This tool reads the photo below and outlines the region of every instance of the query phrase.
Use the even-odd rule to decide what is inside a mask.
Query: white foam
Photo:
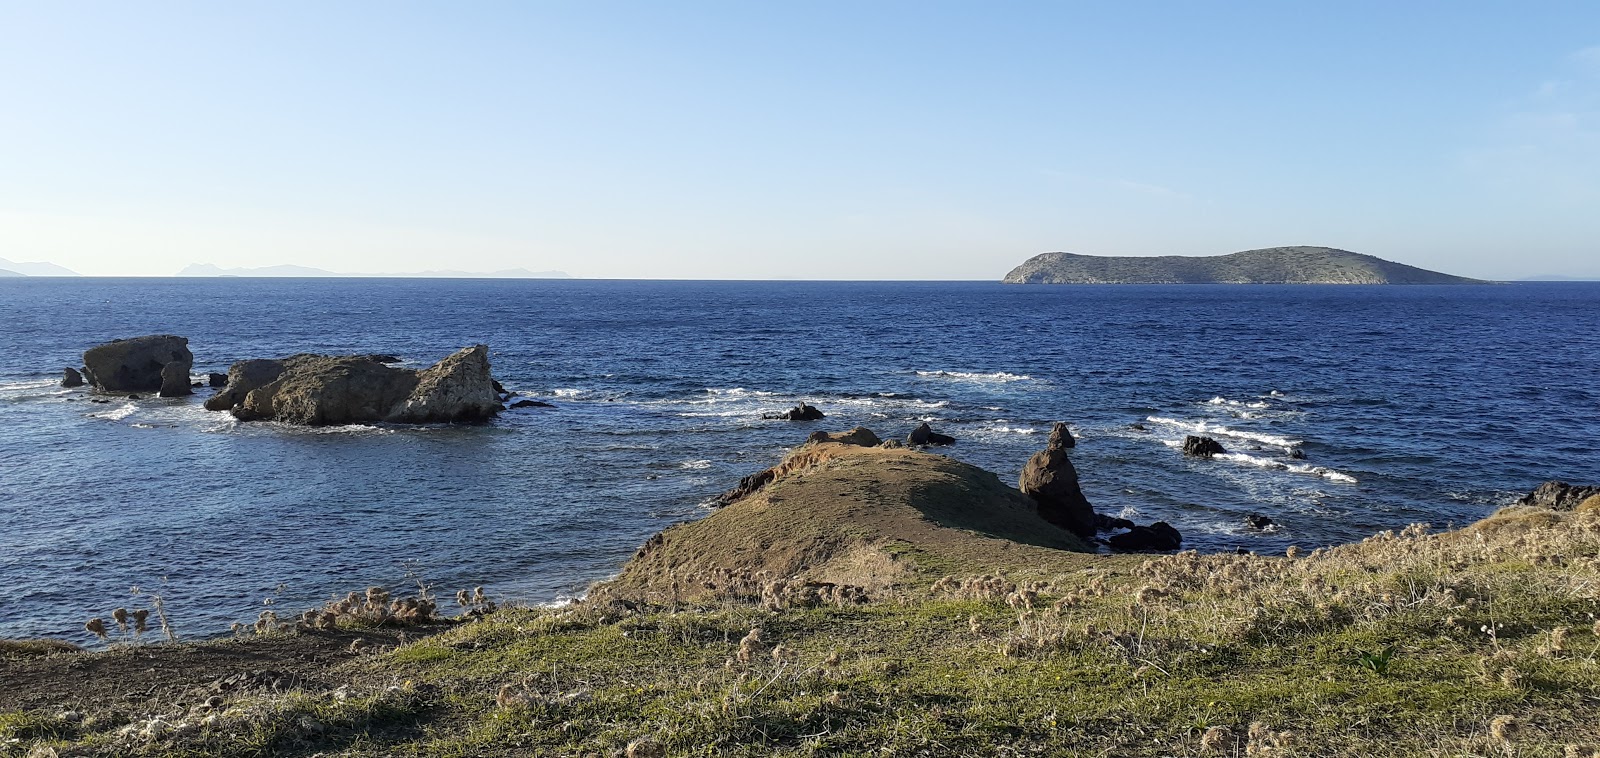
[[[702,470],[711,468],[712,464],[711,460],[692,460],[680,463],[678,468],[692,470]]]
[[[1359,482],[1355,477],[1326,467],[1306,464],[1292,464],[1266,458],[1239,453],[1224,453],[1213,456],[1217,459],[1226,460],[1276,470],[1322,477],[1331,481],[1353,484]]]
[[[557,397],[570,398],[576,398],[588,392],[585,390],[574,388],[559,388],[553,390],[553,395]]]
[[[1206,402],[1207,405],[1220,406],[1224,406],[1235,408],[1264,409],[1270,407],[1269,403],[1264,401],[1248,402],[1228,399],[1220,396],[1217,396]]]
[[[1187,421],[1150,415],[1146,420],[1150,422],[1175,427],[1198,434],[1227,436],[1282,447],[1287,449],[1300,446],[1303,441],[1281,436],[1235,429],[1226,426],[1205,421]]]
[[[138,406],[130,402],[118,407],[101,412],[88,414],[92,417],[115,421],[120,421],[137,412]]]
[[[779,393],[767,391],[751,390],[740,387],[734,388],[706,388],[705,393],[715,396],[740,397],[744,396],[765,397],[769,397],[777,395]]]
[[[1315,474],[1331,481],[1354,484],[1359,482],[1356,478],[1348,474],[1324,467],[1302,464],[1290,464],[1288,470],[1299,473]]]
[[[932,378],[942,378],[960,381],[991,382],[1005,383],[1031,380],[1032,376],[1015,374],[1003,371],[990,373],[947,371],[916,371],[917,376]]]

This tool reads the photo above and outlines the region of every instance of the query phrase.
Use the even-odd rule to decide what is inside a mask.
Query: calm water
[[[1074,455],[1087,494],[1100,511],[1175,523],[1191,547],[1270,550],[1340,542],[1419,520],[1441,525],[1475,519],[1548,477],[1600,483],[1600,284],[1548,284],[1483,287],[1017,287],[986,283],[753,283],[401,280],[67,280],[0,280],[0,599],[0,636],[82,638],[81,622],[130,601],[130,585],[163,592],[180,634],[210,635],[256,615],[266,598],[291,611],[372,583],[403,587],[421,579],[445,594],[478,583],[498,597],[547,602],[612,573],[640,541],[670,523],[704,514],[698,503],[775,460],[812,430],[866,425],[884,436],[903,436],[921,419],[961,440],[946,453],[1013,479],[1054,420],[1067,420],[1082,440]],[[199,408],[202,398],[89,404],[87,393],[56,388],[62,366],[78,366],[83,349],[111,338],[169,332],[190,336],[198,374],[240,359],[306,352],[390,352],[423,366],[466,344],[489,343],[496,375],[511,389],[556,403],[558,409],[512,411],[486,427],[300,429],[235,421]],[[1212,462],[1185,460],[1172,445],[1203,429],[1235,454]],[[830,415],[814,425],[760,420],[804,398]],[[1276,534],[1251,533],[1241,526],[1246,512],[1266,512],[1284,525]]]

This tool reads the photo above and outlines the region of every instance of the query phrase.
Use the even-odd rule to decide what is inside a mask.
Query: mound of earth
[[[867,447],[832,441],[812,441],[796,449],[783,462],[760,475],[764,479],[709,517],[669,528],[646,543],[615,579],[594,589],[594,597],[660,603],[759,595],[772,582],[858,590],[872,596],[920,574],[1058,567],[1093,549],[1073,534],[1040,518],[1034,502],[989,472],[948,458],[905,448]]]

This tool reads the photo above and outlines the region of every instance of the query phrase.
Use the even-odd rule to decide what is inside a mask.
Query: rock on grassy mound
[[[228,410],[241,420],[267,419],[306,425],[328,425],[381,422],[417,423],[475,421],[489,418],[503,408],[493,387],[486,346],[478,345],[461,350],[423,371],[391,367],[371,356],[338,356],[298,355],[280,360],[254,360],[237,362],[230,368],[227,387],[207,401],[206,408],[217,411]]]
[[[904,448],[869,447],[827,441],[804,444],[779,464],[725,497],[732,501],[709,517],[670,528],[645,543],[616,579],[595,589],[594,597],[665,603],[770,595],[774,585],[837,595],[845,588],[872,596],[918,574],[947,574],[965,569],[1040,566],[1091,550],[1081,539],[1039,517],[1034,502],[986,471],[951,459]]]

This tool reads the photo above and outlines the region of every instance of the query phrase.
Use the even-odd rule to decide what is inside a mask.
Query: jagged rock
[[[228,374],[212,372],[207,374],[207,382],[210,387],[215,388],[221,388],[226,386],[228,382]]]
[[[1183,445],[1183,454],[1190,457],[1209,458],[1226,452],[1222,445],[1212,438],[1192,435],[1187,435]]]
[[[895,449],[904,448],[905,444],[901,440],[895,439],[890,439],[882,442],[880,446],[887,449]]]
[[[66,388],[73,388],[82,386],[85,384],[83,376],[79,371],[70,367],[64,368],[64,376],[59,386]]]
[[[1096,530],[1096,515],[1079,487],[1077,472],[1067,455],[1065,441],[1071,435],[1065,431],[1065,424],[1057,423],[1052,432],[1047,448],[1031,457],[1020,475],[1018,488],[1037,503],[1039,515],[1047,521],[1082,537],[1092,538]]]
[[[927,422],[923,422],[908,435],[907,444],[913,446],[933,445],[944,446],[954,444],[956,440],[950,436],[934,432]]]
[[[554,408],[554,405],[546,402],[524,399],[511,404],[508,406],[512,409],[535,407],[544,408]]]
[[[185,361],[173,361],[164,366],[161,372],[162,383],[159,390],[159,397],[178,397],[192,394],[189,376],[190,363]]]
[[[1135,526],[1134,522],[1127,519],[1099,514],[1095,514],[1095,524],[1097,531],[1104,532],[1108,532],[1116,530],[1133,529]]]
[[[1146,526],[1136,526],[1126,533],[1114,535],[1107,539],[1107,543],[1115,549],[1126,551],[1171,551],[1180,549],[1182,544],[1181,533],[1165,521]]]
[[[461,350],[423,371],[391,367],[366,356],[335,356],[297,355],[281,360],[240,361],[230,368],[227,388],[207,401],[207,409],[230,410],[241,420],[272,419],[296,424],[319,425],[384,422],[395,423],[427,423],[484,420],[503,409],[493,390],[486,346],[479,345]]]
[[[823,431],[814,432],[808,437],[807,442],[824,443],[830,442],[867,447],[879,446],[883,443],[875,434],[865,427],[855,427],[847,432],[834,434]]]
[[[1257,530],[1265,530],[1277,526],[1276,522],[1266,515],[1257,513],[1252,513],[1245,516],[1245,522],[1251,528]]]
[[[823,413],[814,407],[802,402],[795,407],[784,412],[773,414],[764,414],[762,419],[775,420],[804,421],[819,420],[825,417]]]
[[[113,393],[159,392],[163,385],[163,371],[169,364],[178,363],[184,374],[184,383],[187,388],[187,373],[192,365],[193,356],[188,347],[188,338],[172,335],[152,335],[117,341],[93,347],[84,353],[84,372],[86,380],[99,391]]]
[[[1065,423],[1056,423],[1053,427],[1047,442],[1047,447],[1075,448],[1076,441]]]
[[[1589,498],[1600,494],[1600,486],[1585,486],[1571,485],[1565,482],[1552,480],[1540,485],[1530,493],[1517,501],[1516,505],[1540,507],[1555,510],[1572,510]]]

